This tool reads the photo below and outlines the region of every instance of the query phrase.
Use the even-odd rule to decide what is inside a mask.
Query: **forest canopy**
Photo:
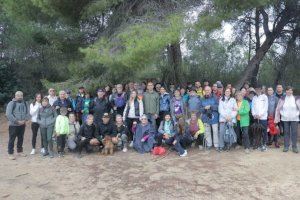
[[[17,0],[0,0],[0,87],[0,105],[8,101],[16,89],[24,91],[26,96],[31,96],[38,91],[45,91],[47,87],[52,86],[58,89],[70,89],[75,91],[78,86],[83,85],[93,92],[99,87],[109,84],[124,83],[132,80],[139,81],[155,78],[167,84],[172,83],[180,84],[189,81],[202,80],[207,79],[213,81],[221,80],[225,83],[232,83],[239,88],[246,81],[250,81],[253,86],[258,82],[270,86],[280,83],[284,85],[291,85],[300,90],[300,39],[300,4],[298,0],[161,0]]]

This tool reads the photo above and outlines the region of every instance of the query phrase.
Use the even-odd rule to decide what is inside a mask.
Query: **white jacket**
[[[238,109],[236,101],[234,98],[230,98],[229,100],[225,98],[224,102],[223,100],[222,102],[222,97],[219,101],[219,105],[218,110],[220,115],[219,118],[219,122],[226,122],[226,117],[229,117],[233,120],[230,122],[236,123],[237,109]]]
[[[251,111],[253,116],[258,115],[260,116],[260,120],[267,120],[268,114],[268,97],[264,94],[262,94],[258,96],[254,96],[252,102],[252,106]]]
[[[37,120],[38,112],[41,107],[41,103],[36,102],[34,106],[32,102],[30,105],[30,109],[31,121],[33,122],[37,122]]]

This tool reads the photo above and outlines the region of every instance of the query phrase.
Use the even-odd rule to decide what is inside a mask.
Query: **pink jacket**
[[[275,114],[275,118],[274,121],[276,124],[280,122],[280,112],[285,102],[285,97],[282,97],[278,102],[278,104],[276,108]],[[295,96],[295,98],[296,104],[298,109],[300,110],[300,96]]]

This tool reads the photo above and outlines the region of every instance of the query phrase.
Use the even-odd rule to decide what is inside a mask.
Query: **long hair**
[[[182,117],[178,119],[178,125],[177,130],[180,135],[183,135],[186,131],[186,126],[185,119]]]
[[[36,92],[35,97],[32,103],[34,107],[36,103],[36,99],[38,95],[39,96],[40,94],[41,98],[41,102],[43,98],[43,97],[41,93],[37,93]]]

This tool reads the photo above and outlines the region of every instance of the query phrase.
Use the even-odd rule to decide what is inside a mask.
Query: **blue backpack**
[[[232,146],[232,144],[236,143],[237,139],[237,137],[232,125],[228,123],[226,123],[225,126],[224,142],[226,144],[230,147]]]
[[[124,92],[121,96],[118,96],[116,93],[116,97],[114,99],[114,105],[118,108],[124,107],[126,103],[125,94]]]

